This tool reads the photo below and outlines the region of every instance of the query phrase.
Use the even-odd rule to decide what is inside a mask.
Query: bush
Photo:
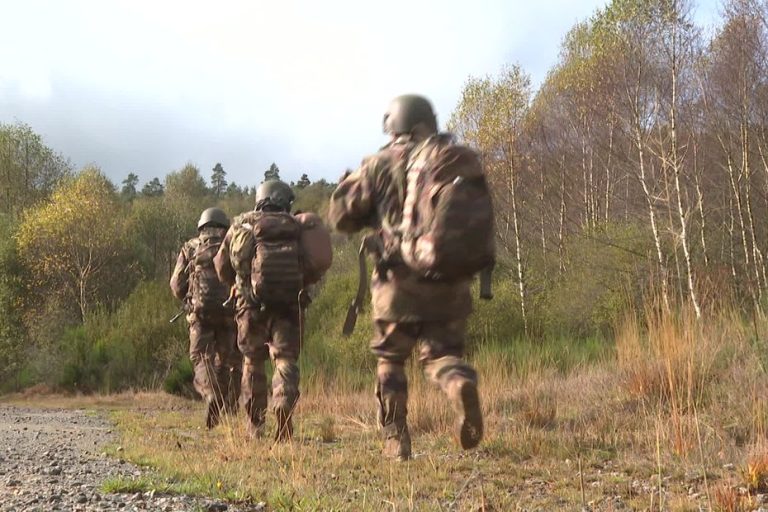
[[[199,396],[194,389],[193,383],[194,373],[194,368],[191,361],[188,357],[184,356],[179,359],[168,374],[163,383],[163,389],[168,393],[182,396],[190,398],[198,398]]]
[[[183,369],[179,367],[179,361],[186,357],[188,344],[187,330],[183,320],[171,325],[168,321],[177,311],[177,304],[164,282],[142,282],[113,314],[103,309],[87,317],[83,325],[68,329],[61,340],[62,368],[57,383],[67,389],[110,392],[131,387],[158,387],[173,372],[177,380],[183,377]]]
[[[609,334],[621,315],[635,304],[642,304],[641,295],[649,285],[648,261],[645,255],[650,254],[653,242],[642,227],[635,225],[611,224],[602,227],[601,231],[576,237],[568,243],[567,272],[562,276],[558,275],[557,268],[551,269],[539,268],[532,272],[534,279],[532,287],[542,290],[533,299],[533,312],[544,333],[559,335],[565,334],[581,338]]]

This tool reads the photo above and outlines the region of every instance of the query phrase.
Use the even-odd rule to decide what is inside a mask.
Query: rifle
[[[480,289],[479,294],[480,298],[485,300],[489,300],[493,299],[492,284],[492,272],[495,265],[492,264],[480,271],[479,279],[480,283]]]
[[[368,235],[363,240],[359,249],[358,255],[359,271],[359,277],[357,294],[348,309],[347,315],[342,330],[342,334],[347,337],[351,335],[355,327],[357,318],[363,307],[368,285],[367,279],[368,273],[366,259],[367,252],[376,252],[378,245],[374,235]]]
[[[169,320],[169,323],[174,323],[182,316],[187,313],[185,305],[184,307],[183,305],[182,307],[178,313]]]

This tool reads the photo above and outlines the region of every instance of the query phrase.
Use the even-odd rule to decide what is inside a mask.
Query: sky
[[[133,171],[145,182],[193,162],[207,179],[213,166],[220,161],[232,182],[256,186],[271,163],[276,162],[284,180],[297,180],[302,173],[332,181],[385,142],[380,120],[391,98],[404,93],[420,93],[432,99],[442,127],[456,105],[467,77],[497,74],[505,65],[519,63],[537,85],[557,61],[561,39],[574,24],[589,17],[606,0],[392,0],[385,2],[354,0],[207,1],[147,0],[0,0],[0,123],[28,123],[55,150],[70,158],[76,168],[95,163],[117,184]],[[695,17],[702,26],[713,26],[717,20],[720,0],[698,0]]]

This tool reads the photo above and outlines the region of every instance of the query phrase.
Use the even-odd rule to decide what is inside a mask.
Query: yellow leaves
[[[512,66],[504,69],[497,77],[470,78],[465,86],[460,103],[451,118],[450,125],[462,138],[466,143],[477,148],[486,157],[508,151],[519,133],[528,111],[531,97],[530,77],[518,66]]]
[[[113,257],[122,241],[125,223],[120,213],[120,206],[112,185],[98,169],[87,168],[73,178],[63,183],[52,195],[51,199],[46,203],[26,211],[16,235],[20,259],[33,273],[36,287],[52,286],[53,282],[64,283],[82,282],[85,275],[94,273]]]

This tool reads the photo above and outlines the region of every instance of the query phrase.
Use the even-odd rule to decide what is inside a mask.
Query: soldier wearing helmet
[[[377,359],[376,398],[378,402],[378,417],[384,440],[384,455],[405,461],[411,457],[411,442],[407,422],[408,391],[405,364],[415,347],[419,346],[419,358],[427,375],[448,397],[457,412],[456,436],[463,449],[476,447],[484,434],[478,394],[476,372],[463,358],[466,322],[471,310],[470,279],[434,280],[424,278],[405,264],[396,235],[414,205],[409,203],[409,187],[419,185],[410,171],[409,161],[436,140],[452,140],[449,134],[439,134],[436,117],[429,101],[420,95],[402,95],[391,102],[383,118],[383,130],[390,138],[388,144],[364,160],[357,170],[343,177],[331,198],[329,216],[331,223],[337,230],[351,233],[367,228],[375,230],[378,249],[374,252],[377,262],[372,278],[371,287],[375,336],[370,346]]]
[[[236,345],[236,333],[233,308],[224,305],[229,295],[229,288],[218,280],[213,263],[213,259],[229,226],[229,220],[225,212],[218,208],[207,208],[201,215],[197,225],[198,235],[185,243],[180,252],[170,282],[171,289],[175,296],[184,302],[189,328],[190,344],[189,355],[194,367],[194,387],[207,403],[206,426],[212,428],[217,425],[223,412],[236,410],[241,378],[242,359]]]
[[[243,356],[242,394],[241,399],[246,415],[246,430],[249,437],[256,438],[263,435],[267,405],[268,392],[265,365],[270,358],[274,365],[272,384],[272,409],[275,414],[277,427],[275,437],[278,442],[290,440],[293,433],[293,410],[299,398],[299,358],[303,309],[306,304],[302,302],[303,279],[300,268],[301,262],[298,251],[299,224],[290,213],[294,195],[290,186],[279,180],[267,180],[257,188],[255,209],[237,217],[228,231],[214,262],[220,279],[234,286],[237,300],[236,315],[238,346]]]

